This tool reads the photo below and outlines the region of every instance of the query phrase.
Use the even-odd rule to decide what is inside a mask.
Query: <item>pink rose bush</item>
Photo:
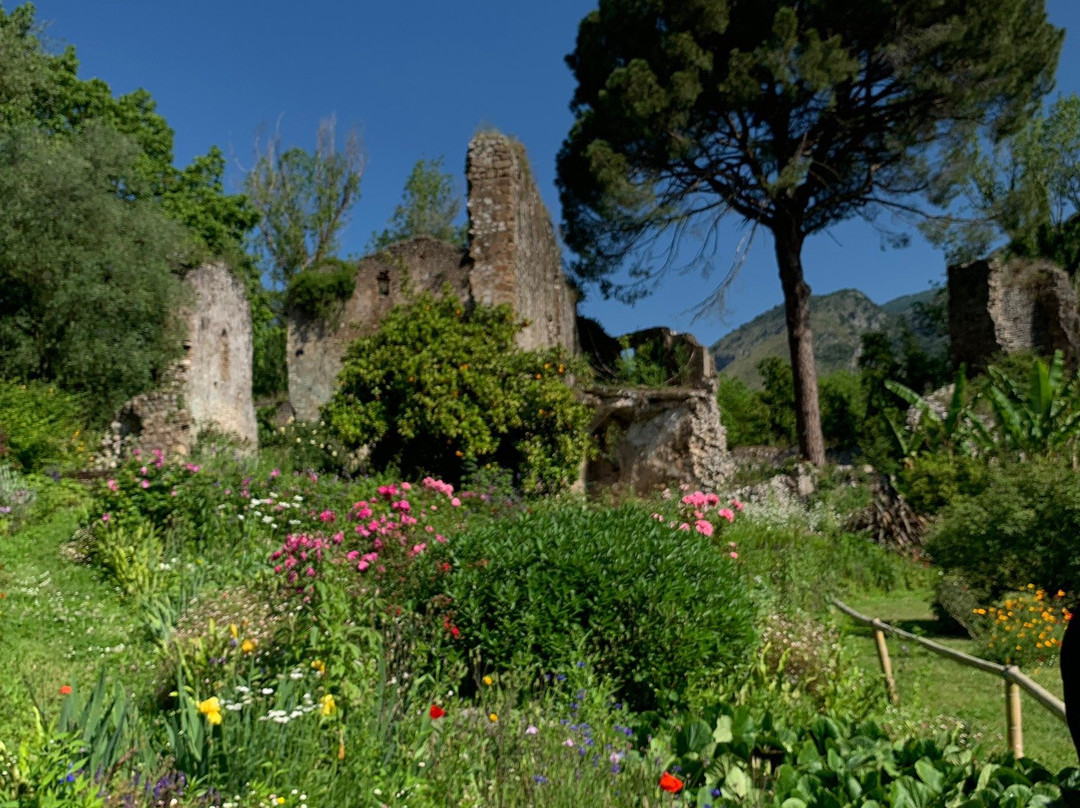
[[[651,517],[675,531],[689,532],[693,531],[710,538],[719,538],[724,528],[734,522],[736,515],[744,510],[744,504],[736,499],[722,499],[717,493],[698,491],[691,492],[686,487],[681,498],[674,497],[670,490],[664,490],[662,497],[666,513],[654,512]],[[722,551],[732,559],[738,559],[735,542],[727,542]]]

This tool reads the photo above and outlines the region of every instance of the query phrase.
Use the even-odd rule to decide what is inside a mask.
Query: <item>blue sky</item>
[[[574,85],[563,58],[573,48],[578,23],[595,5],[595,0],[548,0],[542,3],[500,0],[365,2],[254,0],[188,0],[182,3],[129,0],[37,0],[37,15],[52,46],[75,45],[83,78],[101,77],[118,93],[146,87],[175,131],[176,162],[183,166],[215,144],[230,155],[229,190],[239,190],[243,168],[251,166],[253,141],[259,128],[279,125],[284,143],[313,149],[319,119],[334,112],[341,131],[354,123],[362,133],[367,159],[360,199],[342,239],[342,255],[362,254],[373,231],[383,228],[400,199],[404,182],[416,159],[442,157],[463,188],[466,143],[478,128],[492,125],[525,143],[541,191],[556,223],[560,220],[553,160],[572,122],[568,106]],[[726,299],[726,310],[692,322],[689,310],[710,292],[734,255],[741,233],[734,220],[725,228],[712,279],[696,273],[669,277],[661,291],[629,308],[590,291],[580,311],[599,320],[613,335],[658,324],[693,333],[707,344],[783,299],[768,234],[760,233]],[[870,226],[856,219],[808,241],[803,258],[807,280],[816,294],[857,287],[878,303],[944,280],[944,258],[915,234],[907,249],[882,249],[880,235]],[[1051,21],[1067,30],[1055,94],[1080,92],[1080,1],[1046,0]],[[8,11],[19,4],[3,0]]]

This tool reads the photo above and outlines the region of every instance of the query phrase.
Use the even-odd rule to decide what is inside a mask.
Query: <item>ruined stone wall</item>
[[[296,312],[290,314],[287,339],[287,352],[290,402],[299,420],[317,421],[320,407],[333,396],[347,346],[356,339],[375,332],[384,318],[394,306],[409,302],[414,295],[425,292],[440,294],[447,285],[463,300],[469,300],[468,259],[463,250],[448,243],[425,236],[392,245],[380,253],[361,260],[358,265],[355,290],[330,320],[312,319]]]
[[[640,494],[650,494],[668,487],[684,484],[703,489],[719,490],[731,476],[733,467],[716,399],[717,380],[713,377],[695,387],[675,388],[592,388],[587,391],[587,401],[597,411],[591,429],[599,447],[599,455],[587,463],[585,476],[587,488],[613,486],[622,487]]]
[[[183,395],[197,431],[212,429],[257,446],[258,434],[252,395],[253,341],[250,307],[243,287],[224,264],[203,265],[187,275],[185,281],[194,292],[196,302],[188,318],[187,355],[189,366]]]
[[[211,429],[245,442],[252,447],[257,446],[258,434],[252,395],[252,329],[250,308],[242,285],[222,263],[205,265],[190,272],[184,280],[191,294],[191,303],[183,313],[186,325],[185,356],[168,371],[157,389],[135,397],[123,406],[102,441],[98,464],[103,467],[113,466],[136,447],[146,451],[157,449],[169,455],[183,456],[189,453],[200,433]]]
[[[1046,354],[1061,349],[1073,365],[1080,356],[1080,325],[1076,297],[1067,274],[1048,260],[1013,259],[1007,262],[993,256],[989,259],[948,267],[949,323],[951,354],[954,367],[964,362],[968,367],[982,368],[995,353],[1012,353],[1033,350]]]
[[[527,350],[560,345],[575,353],[577,349],[575,297],[562,272],[561,253],[551,220],[532,175],[523,145],[500,133],[486,132],[474,137],[468,148],[467,167],[470,258],[473,263],[469,281],[473,300],[484,305],[510,304],[518,315],[529,322],[518,339],[519,346]]]

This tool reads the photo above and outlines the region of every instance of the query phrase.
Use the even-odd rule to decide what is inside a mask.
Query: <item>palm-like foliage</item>
[[[1080,432],[1080,377],[1075,373],[1066,373],[1062,352],[1057,350],[1048,365],[1039,359],[1033,360],[1025,383],[1012,379],[999,368],[990,367],[987,372],[990,382],[984,394],[994,415],[995,425],[993,432],[985,436],[994,448],[1010,450],[1026,456],[1064,447],[1073,443]],[[984,441],[983,448],[991,448]]]

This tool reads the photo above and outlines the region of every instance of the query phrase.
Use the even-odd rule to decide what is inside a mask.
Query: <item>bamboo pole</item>
[[[899,704],[899,698],[896,683],[893,675],[892,668],[884,632],[884,624],[876,618],[872,623],[875,641],[889,700],[894,706]]]
[[[1020,691],[1024,690],[1060,721],[1065,722],[1065,703],[1013,665],[1000,665],[945,646],[880,621],[879,619],[862,615],[846,604],[834,598],[833,605],[849,617],[874,629],[876,642],[878,631],[889,633],[916,643],[938,655],[987,673],[994,673],[1004,678],[1008,685],[1014,685],[1014,690],[1007,689],[1009,700],[1016,699],[1016,732],[1021,732],[1020,709]],[[1010,739],[1013,732],[1010,725]],[[1021,750],[1024,745],[1021,738]]]
[[[1020,687],[1011,677],[1005,677],[1005,685],[1007,732],[1008,740],[1010,749],[1016,758],[1023,758],[1022,714],[1021,710]],[[1017,670],[1012,666],[1008,666],[1008,670],[1013,671]]]

